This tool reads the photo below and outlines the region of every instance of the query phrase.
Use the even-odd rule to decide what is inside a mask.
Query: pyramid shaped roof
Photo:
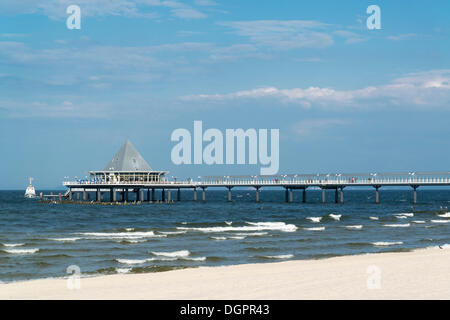
[[[104,171],[153,171],[149,165],[131,143],[128,139],[126,141],[112,159],[107,165],[104,169]]]

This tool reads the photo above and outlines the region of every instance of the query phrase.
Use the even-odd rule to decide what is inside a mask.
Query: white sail
[[[32,198],[36,197],[35,189],[32,184],[33,178],[29,178],[29,185],[26,190],[25,193],[25,197],[28,198]]]

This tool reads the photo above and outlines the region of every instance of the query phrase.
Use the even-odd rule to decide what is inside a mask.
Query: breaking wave
[[[34,248],[30,249],[4,249],[3,251],[7,253],[14,254],[33,254],[39,251],[39,248]]]
[[[303,228],[304,230],[313,231],[321,231],[325,230],[325,227],[312,227],[310,228]]]
[[[2,243],[3,246],[8,247],[16,247],[25,245],[25,243]]]
[[[92,239],[111,239],[115,240],[120,239],[135,239],[150,238],[154,238],[167,237],[167,235],[155,235],[153,231],[150,231],[146,232],[127,232],[109,233],[95,232],[79,233],[79,234],[89,238]]]
[[[375,246],[385,246],[396,245],[400,245],[404,243],[400,241],[396,242],[373,242],[372,244]]]
[[[179,250],[181,251],[169,252],[159,252],[151,251],[152,254],[157,256],[172,257],[186,257],[190,255],[190,251],[186,250]]]
[[[222,227],[224,226],[216,227],[190,227],[192,228],[186,227],[177,227],[178,230],[196,231],[207,233],[223,232],[240,231],[253,231],[272,230],[276,230],[286,232],[293,232],[298,229],[295,225],[291,224],[287,224],[283,222],[255,222],[257,223],[250,222],[246,222],[250,226],[231,227],[233,226]]]
[[[289,259],[293,257],[295,255],[291,254],[288,254],[284,255],[279,255],[265,256],[261,256],[261,257],[269,259]]]
[[[385,224],[382,226],[389,227],[410,227],[410,223],[405,223],[407,224]]]

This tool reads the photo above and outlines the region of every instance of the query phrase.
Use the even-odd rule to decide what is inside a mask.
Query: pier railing
[[[286,202],[293,202],[293,189],[303,189],[303,202],[306,202],[306,190],[310,187],[317,187],[322,189],[322,202],[325,203],[326,195],[326,190],[334,189],[336,203],[343,203],[344,189],[350,186],[367,186],[375,188],[375,202],[379,204],[379,189],[384,186],[406,186],[413,189],[413,203],[417,203],[417,189],[421,186],[450,186],[450,172],[409,172],[407,173],[370,173],[348,174],[291,174],[268,176],[214,176],[198,177],[197,181],[190,179],[183,180],[177,179],[153,182],[149,181],[117,181],[86,180],[66,181],[62,184],[70,189],[67,196],[71,202],[73,198],[73,193],[77,193],[77,200],[82,192],[83,200],[89,199],[89,192],[95,191],[97,202],[101,202],[103,192],[110,192],[109,200],[116,203],[119,193],[121,201],[129,202],[128,195],[130,191],[135,194],[136,202],[145,199],[144,190],[147,194],[146,200],[150,202],[155,201],[155,191],[159,188],[162,202],[166,201],[165,195],[167,192],[167,201],[171,202],[171,190],[177,189],[177,201],[181,200],[180,189],[194,189],[193,198],[197,202],[197,190],[201,188],[201,197],[204,202],[206,198],[206,189],[210,187],[224,187],[228,189],[227,201],[232,201],[232,187],[255,187],[255,199],[259,203],[259,192],[262,187],[284,187]]]
[[[170,185],[183,187],[222,186],[284,186],[290,186],[294,185],[305,186],[325,186],[329,185],[350,186],[405,185],[450,185],[450,172],[411,172],[407,173],[375,173],[341,174],[294,174],[263,176],[209,176],[201,177],[196,181],[191,179],[185,180],[170,180],[154,182],[138,181],[123,181],[117,182],[95,181],[86,181],[80,180],[63,182],[63,186],[87,186],[91,185],[96,186],[137,186],[141,185],[146,186],[166,186]]]

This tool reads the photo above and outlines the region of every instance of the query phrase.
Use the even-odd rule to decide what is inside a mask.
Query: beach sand
[[[217,267],[205,267],[144,274],[120,274],[81,278],[79,289],[68,289],[68,279],[46,279],[0,284],[0,299],[188,299],[365,299],[450,299],[450,249],[429,248],[408,252],[369,254],[331,258],[318,260],[303,260],[258,264],[252,264]]]

